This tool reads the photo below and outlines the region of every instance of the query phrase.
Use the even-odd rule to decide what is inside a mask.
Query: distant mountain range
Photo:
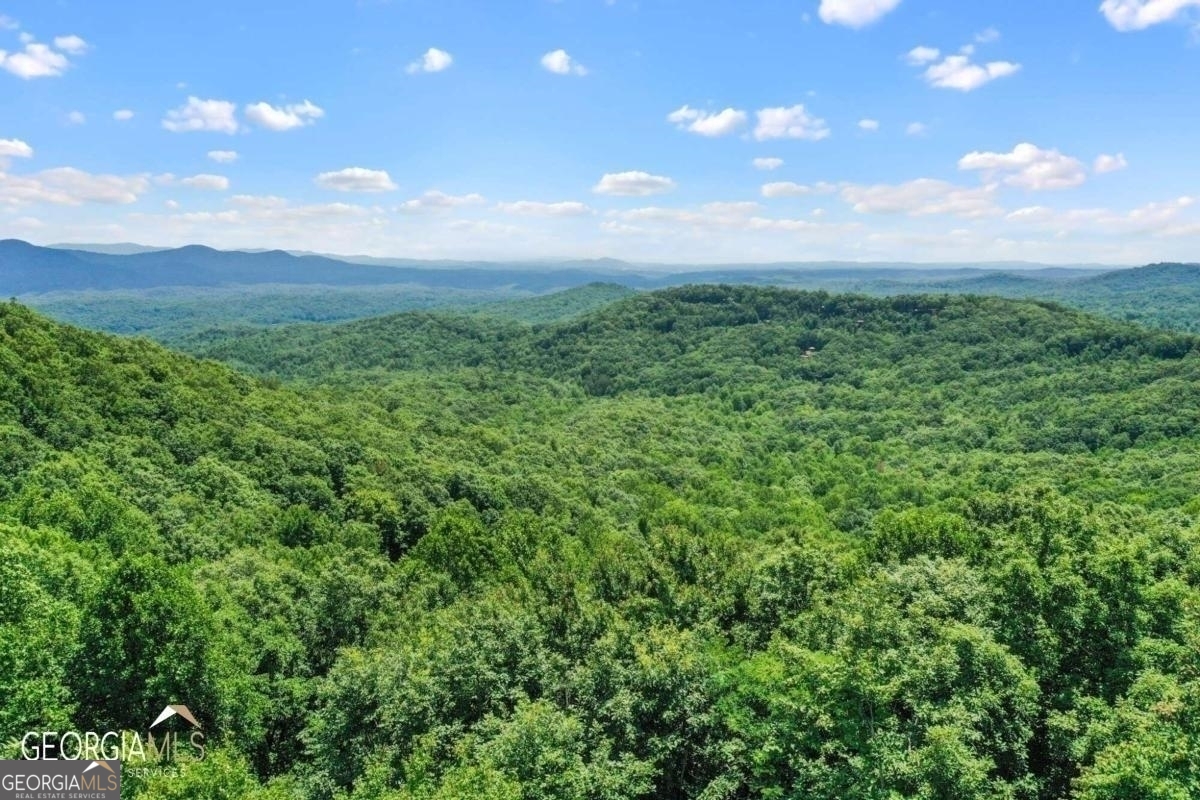
[[[699,268],[695,266],[636,265],[612,259],[517,263],[433,261],[296,254],[283,251],[223,251],[197,245],[160,250],[132,244],[39,247],[20,240],[0,240],[0,294],[17,295],[62,291],[259,285],[263,284],[353,286],[412,284],[435,288],[480,289],[508,288],[537,294],[601,281],[616,282],[633,289],[649,289],[694,282],[805,286],[843,290],[879,281],[944,283],[963,280],[986,279],[995,272],[1016,273],[1022,279],[1036,281],[1081,279],[1112,269],[1097,266],[1057,267],[1019,263],[939,265],[826,262],[755,265],[737,264]]]
[[[1088,265],[1065,267],[1012,262],[944,265],[828,262],[697,267],[632,264],[611,259],[509,263],[360,258],[355,262],[323,255],[268,251],[220,251],[199,245],[161,251],[132,244],[95,246],[131,252],[103,252],[35,246],[20,240],[0,241],[0,298],[14,295],[64,321],[119,332],[139,332],[170,339],[199,330],[236,325],[268,325],[299,321],[337,321],[419,308],[458,308],[463,311],[485,304],[546,295],[567,293],[498,313],[533,322],[565,318],[601,305],[624,291],[643,291],[695,283],[741,284],[876,295],[921,294],[973,294],[1049,300],[1154,327],[1200,332],[1200,265],[1163,264],[1129,269]]]
[[[578,269],[555,269],[553,265],[490,264],[485,262],[398,262],[394,264],[359,264],[317,255],[298,256],[282,251],[221,251],[197,245],[167,250],[147,250],[125,253],[107,253],[36,246],[20,240],[0,240],[0,294],[8,296],[65,291],[261,285],[265,284],[351,286],[414,284],[435,288],[493,289],[508,287],[537,294],[608,279],[614,272]],[[650,288],[650,282],[636,281],[640,288]]]

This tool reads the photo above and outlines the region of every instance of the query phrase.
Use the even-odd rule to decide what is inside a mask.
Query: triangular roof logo
[[[186,705],[177,704],[173,704],[165,707],[162,711],[150,726],[152,728],[173,716],[177,714],[186,720],[195,728],[201,728],[200,724],[192,714]]]
[[[111,773],[115,774],[115,772],[111,766],[105,761],[92,761],[91,764],[84,769],[84,773],[88,772],[95,768],[99,767],[107,770]]]

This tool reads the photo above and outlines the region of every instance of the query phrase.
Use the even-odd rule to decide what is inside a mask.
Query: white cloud
[[[973,63],[967,55],[950,55],[939,63],[933,64],[926,69],[924,77],[929,84],[937,88],[953,89],[966,92],[977,89],[996,79],[1012,75],[1021,69],[1021,65],[1012,62],[1000,61],[989,62],[982,65]]]
[[[263,128],[274,131],[285,131],[313,124],[318,119],[324,116],[324,110],[305,99],[302,103],[276,107],[264,102],[247,105],[244,113],[249,121]]]
[[[194,96],[189,96],[186,104],[176,109],[169,110],[162,122],[162,127],[171,132],[186,132],[209,131],[230,134],[237,133],[239,126],[235,117],[236,107],[233,102],[209,99],[203,100]]]
[[[784,159],[773,157],[766,157],[764,158],[755,158],[752,163],[756,169],[771,171],[776,169],[784,165]]]
[[[239,154],[235,151],[231,150],[212,150],[207,152],[207,157],[211,160],[218,163],[231,163],[235,161],[239,158]]]
[[[720,238],[739,233],[755,236],[768,232],[843,235],[862,226],[858,223],[834,225],[801,219],[770,218],[759,215],[762,206],[752,201],[710,202],[695,210],[678,208],[646,207],[608,213],[610,219],[601,224],[602,231],[615,234],[683,236],[690,241],[703,240],[709,244],[720,243]]]
[[[818,12],[823,22],[830,24],[836,24],[854,28],[860,28],[875,22],[899,6],[901,0],[822,0]]]
[[[54,46],[59,50],[72,55],[81,55],[87,52],[89,46],[83,39],[76,35],[67,35],[54,38]]]
[[[727,108],[716,114],[684,106],[668,115],[667,119],[682,130],[686,130],[706,137],[718,137],[731,134],[746,124],[747,116],[745,111]]]
[[[1020,143],[1009,153],[983,152],[971,152],[961,158],[958,163],[959,170],[975,170],[983,172],[987,180],[991,180],[993,176],[1003,176],[1003,182],[1007,185],[1034,191],[1071,188],[1086,182],[1087,170],[1079,160],[1065,155],[1054,149],[1045,150],[1029,143]]]
[[[1103,208],[1070,209],[1060,210],[1039,206],[1033,206],[1019,209],[1007,215],[1006,220],[1014,223],[1054,232],[1058,235],[1067,235],[1080,232],[1096,235],[1115,235],[1144,234],[1168,236],[1178,235],[1188,224],[1179,222],[1179,215],[1196,204],[1196,197],[1182,196],[1169,201],[1151,202],[1127,211],[1115,211]]]
[[[632,235],[630,236],[654,234],[654,231],[646,227],[630,225],[613,220],[605,220],[600,224],[600,228],[604,233],[620,235]]]
[[[1103,154],[1095,159],[1093,170],[1098,174],[1102,174],[1109,173],[1125,169],[1128,165],[1127,161],[1122,152],[1115,155]]]
[[[0,30],[18,30],[20,26],[17,21],[5,15],[0,14]]]
[[[229,198],[229,203],[243,207],[263,209],[268,208],[281,208],[288,206],[288,201],[282,197],[270,195],[254,195],[238,194]]]
[[[164,202],[165,207],[170,210],[176,210],[181,206],[178,202],[174,200],[169,199]]]
[[[34,153],[33,148],[24,141],[17,139],[0,139],[0,158],[14,157],[23,158],[31,158]]]
[[[906,55],[906,60],[910,65],[917,66],[922,66],[935,61],[942,55],[940,49],[924,46],[918,46],[909,51]]]
[[[623,221],[647,224],[679,224],[703,228],[722,227],[746,227],[751,216],[762,207],[758,203],[751,201],[739,201],[735,202],[709,202],[697,210],[651,206],[622,211],[610,212],[610,216]]]
[[[475,193],[459,196],[452,195],[436,190],[424,192],[420,197],[405,201],[396,209],[405,213],[450,209],[462,206],[479,205],[487,202],[482,195]]]
[[[792,182],[773,182],[765,184],[760,188],[762,196],[768,198],[794,197],[805,196],[815,194],[829,194],[837,190],[837,186],[831,183],[819,182],[814,185],[805,185]]]
[[[641,171],[628,171],[626,172],[605,174],[593,189],[594,193],[621,196],[646,196],[665,193],[675,189],[675,182],[667,177],[654,175]]]
[[[191,212],[169,215],[170,222],[190,226],[217,223],[225,225],[247,226],[260,246],[263,233],[290,234],[298,230],[313,231],[320,237],[336,231],[348,232],[353,237],[359,229],[348,230],[345,226],[377,218],[382,209],[346,203],[334,203],[294,206],[286,199],[272,196],[236,195],[228,199],[233,208],[222,211]]]
[[[200,174],[182,179],[180,183],[185,186],[196,189],[216,191],[224,191],[228,189],[230,184],[229,179],[223,176],[208,174]]]
[[[830,136],[830,131],[823,119],[810,116],[803,105],[796,105],[791,107],[779,107],[762,109],[756,112],[758,122],[754,132],[755,139],[761,140],[784,138],[801,139],[817,141]]]
[[[126,109],[121,109],[113,112],[113,119],[117,121],[127,121],[133,118],[135,114],[132,110]]]
[[[906,127],[905,131],[908,136],[922,136],[928,133],[928,126],[920,122],[911,122]]]
[[[495,208],[503,212],[517,215],[532,216],[571,217],[585,215],[591,213],[591,209],[586,204],[576,201],[567,201],[550,203],[534,201],[499,202]]]
[[[842,187],[842,199],[852,205],[854,211],[861,213],[886,214],[905,214],[911,216],[946,214],[970,218],[994,215],[1000,212],[994,202],[995,184],[979,188],[966,188],[957,186],[941,180],[923,178],[896,185],[879,184],[870,186],[848,185]]]
[[[23,79],[60,76],[70,65],[69,59],[61,53],[55,51],[46,45],[29,40],[23,51],[11,53],[0,50],[0,67]]]
[[[976,43],[985,44],[994,42],[1002,38],[1000,33],[995,27],[990,27],[977,34],[974,38]]]
[[[1173,200],[1164,202],[1153,202],[1131,210],[1125,215],[1125,219],[1137,229],[1153,231],[1160,230],[1172,223],[1180,212],[1196,204],[1196,198],[1188,196],[1182,196]]]
[[[339,191],[352,192],[381,192],[393,190],[397,188],[386,171],[369,169],[358,167],[350,167],[342,170],[320,173],[315,180],[317,184],[323,188]]]
[[[426,73],[434,73],[442,71],[450,67],[453,62],[453,57],[446,51],[430,47],[420,59],[409,64],[406,70],[409,74]]]
[[[858,122],[859,128],[865,131],[874,132],[879,130],[880,125],[878,121],[873,119],[863,119]]]
[[[757,201],[716,201],[704,204],[701,208],[705,213],[724,216],[740,216],[755,213],[763,207]]]
[[[1112,27],[1121,32],[1128,32],[1141,30],[1182,17],[1190,9],[1200,8],[1200,0],[1104,0],[1099,8]]]
[[[564,49],[559,49],[546,53],[540,60],[542,67],[548,71],[561,75],[572,75],[583,76],[588,74],[588,70],[576,61]]]
[[[93,174],[71,167],[61,167],[23,176],[0,173],[0,205],[17,206],[40,202],[74,206],[89,202],[112,204],[132,204],[149,188],[150,182],[145,175],[124,176]]]
[[[82,125],[86,123],[86,115],[78,110],[74,110],[68,113],[67,118],[68,123],[74,125]]]

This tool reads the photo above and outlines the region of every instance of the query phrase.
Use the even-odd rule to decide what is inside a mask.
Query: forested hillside
[[[1148,330],[1044,303],[973,297],[882,298],[701,285],[627,297],[572,320],[543,324],[421,311],[334,326],[293,326],[202,342],[202,354],[252,372],[54,323],[15,303],[0,307],[0,732],[144,727],[167,700],[187,703],[208,731],[208,754],[173,777],[126,779],[126,797],[339,800],[718,798],[1190,798],[1200,791],[1200,338]]]

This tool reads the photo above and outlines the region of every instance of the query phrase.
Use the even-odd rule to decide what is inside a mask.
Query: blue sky
[[[162,246],[198,242],[220,247],[272,247],[393,256],[502,259],[606,256],[669,263],[832,259],[925,261],[1024,260],[1060,263],[1200,260],[1200,0],[971,0],[830,0],[714,2],[703,0],[316,0],[166,3],[146,0],[0,2],[0,236],[38,241],[135,241]]]

